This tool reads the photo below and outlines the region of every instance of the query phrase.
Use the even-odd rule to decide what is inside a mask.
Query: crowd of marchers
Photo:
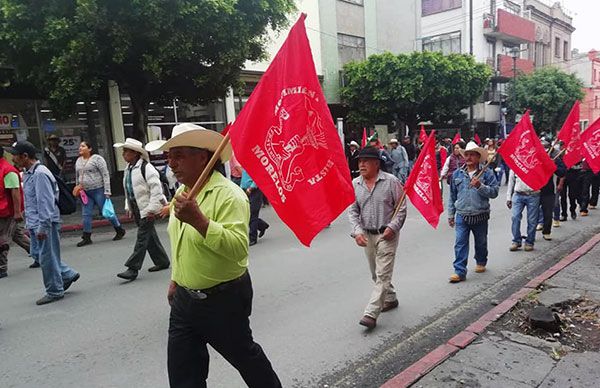
[[[453,272],[449,278],[450,284],[466,281],[470,234],[474,239],[475,273],[485,273],[488,262],[488,221],[490,217],[490,201],[498,196],[503,179],[507,186],[506,205],[512,214],[510,251],[533,251],[536,238],[536,231],[541,231],[543,240],[551,240],[551,230],[566,220],[589,215],[589,209],[596,209],[600,188],[600,174],[595,174],[584,159],[567,169],[561,158],[564,145],[560,142],[552,143],[548,136],[541,136],[541,142],[556,165],[555,172],[541,189],[533,190],[508,167],[497,151],[503,140],[487,139],[481,145],[472,138],[467,144],[459,135],[454,138],[438,139],[436,146],[436,161],[440,186],[448,185],[449,192],[446,207],[449,226],[455,229]],[[370,299],[359,324],[371,329],[375,327],[380,313],[396,308],[399,304],[391,281],[399,235],[406,217],[406,206],[403,193],[403,185],[413,168],[423,144],[420,140],[415,145],[407,135],[400,143],[394,138],[385,146],[374,135],[362,149],[354,140],[348,144],[347,159],[356,198],[349,212],[352,233],[357,245],[364,248],[374,285]],[[521,233],[521,221],[526,210],[526,234]]]

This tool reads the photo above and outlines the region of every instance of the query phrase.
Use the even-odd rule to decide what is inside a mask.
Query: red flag
[[[523,182],[534,190],[538,190],[548,183],[548,181],[556,169],[556,165],[545,150],[537,136],[530,120],[529,111],[526,111],[520,121],[511,132],[497,152],[501,155],[507,164]]]
[[[597,174],[600,172],[600,117],[581,134],[582,152],[585,159],[594,173]]]
[[[580,123],[580,103],[577,99],[571,110],[560,131],[556,137],[563,142],[566,150],[562,160],[568,169],[583,159],[582,150]]]
[[[435,131],[432,131],[425,143],[412,171],[407,179],[404,188],[406,195],[427,221],[431,225],[436,229],[439,222],[440,215],[443,211],[443,206],[435,155]]]
[[[306,15],[302,14],[291,30],[286,40],[258,84],[230,130],[231,142],[237,158],[267,197],[277,213],[303,244],[308,246],[316,235],[354,202],[355,197],[342,145],[318,80],[304,24]]]
[[[474,135],[474,141],[475,141],[477,145],[481,145],[482,143],[480,138],[476,132]]]
[[[462,140],[461,136],[459,132],[457,132],[452,141],[452,145],[454,145]]]
[[[427,139],[427,135],[423,124],[422,126],[421,124],[419,136],[419,141],[422,141],[420,142],[425,143]]]
[[[440,149],[440,159],[441,167],[443,167],[446,161],[448,155],[447,150],[443,145]]]
[[[367,144],[367,135],[366,128],[363,128],[363,133],[362,137],[361,148],[364,148]]]

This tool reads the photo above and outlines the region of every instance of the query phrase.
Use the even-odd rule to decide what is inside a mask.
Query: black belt
[[[246,279],[249,275],[248,271],[245,271],[243,275],[235,279],[221,283],[209,288],[205,289],[191,289],[177,285],[186,291],[191,296],[196,299],[206,299],[210,295],[214,295],[225,291],[240,282]]]
[[[364,229],[364,231],[368,234],[376,235],[379,234],[383,234],[387,227],[385,226],[378,229]]]
[[[517,194],[527,196],[532,196],[539,195],[540,193],[540,191],[528,192],[524,192],[516,191]]]

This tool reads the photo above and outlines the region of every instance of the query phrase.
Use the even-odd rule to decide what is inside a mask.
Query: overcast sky
[[[561,2],[567,10],[571,12],[573,17],[573,23],[576,29],[572,37],[572,48],[578,48],[580,52],[586,52],[593,48],[600,50],[600,35],[598,32],[598,19],[600,15],[600,0],[561,0]]]

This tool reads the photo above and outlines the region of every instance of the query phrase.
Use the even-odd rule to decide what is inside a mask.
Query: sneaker
[[[539,223],[541,224],[537,224],[536,229],[536,231],[542,231],[543,229],[543,224]]]
[[[558,220],[553,220],[553,227],[557,228],[560,227],[560,221]]]
[[[67,281],[63,282],[63,290],[66,291],[70,288],[72,284],[78,280],[79,280],[81,274],[77,273],[73,276],[73,278]]]
[[[564,215],[560,217],[560,221],[562,222],[566,222],[568,220],[566,215]]]
[[[63,298],[63,296],[52,296],[46,295],[40,299],[36,301],[36,305],[43,305],[47,304],[52,303]]]
[[[551,241],[552,239],[551,235],[549,234],[543,234],[543,239],[547,241]]]
[[[525,244],[524,248],[525,249],[523,250],[528,252],[533,250],[534,248],[534,246],[529,244]]]
[[[484,273],[486,271],[486,267],[485,265],[481,265],[477,264],[475,270],[476,273]]]
[[[594,205],[589,205],[589,209],[595,209],[598,207]]]
[[[458,283],[466,280],[466,278],[465,276],[461,276],[457,274],[452,274],[449,279],[449,282],[452,283]]]
[[[588,211],[581,211],[580,214],[580,216],[584,217],[588,216]]]
[[[521,244],[517,243],[515,243],[513,242],[509,248],[509,251],[517,251],[521,249]]]

